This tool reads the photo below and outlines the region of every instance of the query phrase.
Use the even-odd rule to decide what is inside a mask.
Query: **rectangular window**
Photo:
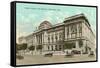
[[[67,35],[69,35],[69,25],[67,28]]]
[[[71,32],[72,34],[75,33],[73,34],[77,33],[77,27],[74,23],[72,26],[71,24]]]
[[[82,33],[82,23],[80,23],[79,26],[79,33]]]
[[[48,43],[50,43],[50,37],[48,35]]]
[[[52,44],[54,42],[53,35],[52,36]]]

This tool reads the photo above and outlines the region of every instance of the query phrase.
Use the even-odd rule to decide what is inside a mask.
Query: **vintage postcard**
[[[66,63],[81,62],[96,61],[97,59],[97,35],[97,15],[97,7],[93,6],[87,6],[69,5],[51,4],[33,3],[22,3],[18,2],[17,4],[16,2],[16,65],[28,65],[43,64],[62,63]]]

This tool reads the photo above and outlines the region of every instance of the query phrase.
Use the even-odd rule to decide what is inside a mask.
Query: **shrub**
[[[89,57],[94,57],[95,55],[93,51],[91,51],[89,55]]]
[[[24,57],[20,55],[16,55],[16,59],[22,60],[23,58],[24,60]]]

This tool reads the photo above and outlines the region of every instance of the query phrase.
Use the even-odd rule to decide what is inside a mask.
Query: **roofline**
[[[84,21],[87,21],[88,25],[91,26],[88,20],[84,14],[82,13],[80,14],[74,15],[66,18],[64,22],[64,23],[68,21],[73,20],[78,18],[82,18],[86,20]]]

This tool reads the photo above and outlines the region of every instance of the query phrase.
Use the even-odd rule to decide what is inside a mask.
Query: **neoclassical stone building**
[[[36,47],[39,45],[43,46],[42,47],[42,52],[49,51],[64,51],[66,49],[65,46],[72,46],[71,49],[74,50],[74,49],[76,50],[80,50],[82,53],[91,51],[91,50],[93,51],[94,50],[96,45],[95,46],[95,41],[96,39],[94,34],[91,28],[91,26],[88,20],[85,16],[84,14],[77,14],[79,15],[72,16],[67,18],[61,23],[54,25],[53,25],[48,21],[44,21],[38,26],[38,30],[35,31],[31,34],[25,37],[20,37],[19,40],[19,44],[23,43],[27,43],[29,47],[30,45],[35,46],[35,51],[38,51]]]

